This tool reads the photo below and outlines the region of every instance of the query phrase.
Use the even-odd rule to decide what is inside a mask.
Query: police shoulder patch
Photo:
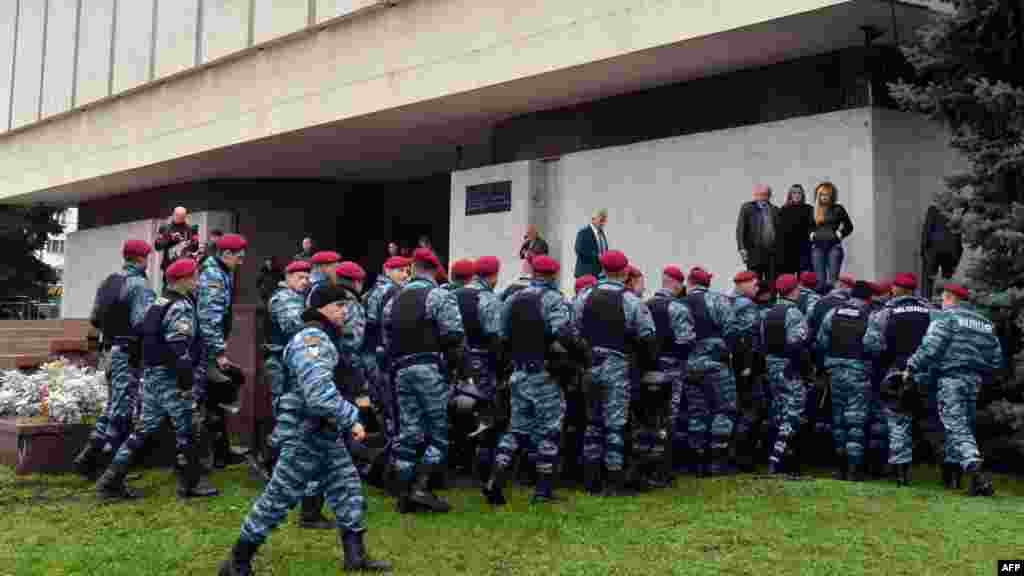
[[[174,324],[174,328],[176,332],[184,335],[191,336],[193,332],[193,327],[192,322],[185,318],[179,320]]]
[[[321,339],[319,335],[315,334],[306,334],[303,336],[303,340],[307,347],[312,346],[317,346],[321,343]]]
[[[218,289],[223,288],[223,283],[218,280],[211,280],[206,283],[206,284],[208,288],[214,289]]]

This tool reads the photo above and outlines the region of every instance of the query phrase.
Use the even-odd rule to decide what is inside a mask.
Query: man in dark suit
[[[767,185],[759,184],[754,187],[753,200],[744,204],[739,213],[736,232],[737,245],[741,258],[749,270],[757,272],[763,282],[772,283],[775,276],[776,232],[779,228],[780,218],[779,209],[770,203],[771,189]]]
[[[531,256],[544,255],[548,255],[549,250],[548,243],[539,235],[535,225],[530,224],[524,237],[524,241],[520,249],[520,259],[527,259]]]
[[[590,225],[583,227],[577,234],[574,247],[577,258],[574,275],[576,279],[588,273],[601,278],[602,270],[599,260],[599,256],[608,250],[608,243],[604,230],[607,220],[607,210],[602,208],[593,213]]]

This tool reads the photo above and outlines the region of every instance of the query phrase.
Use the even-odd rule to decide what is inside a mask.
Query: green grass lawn
[[[397,574],[551,574],[580,575],[611,574],[837,574],[933,575],[994,574],[996,560],[1024,557],[1024,480],[996,477],[996,498],[970,498],[943,492],[930,469],[916,469],[916,486],[904,490],[883,482],[852,484],[821,478],[810,481],[780,481],[741,476],[707,481],[684,476],[674,489],[625,499],[604,499],[566,490],[567,502],[553,507],[530,507],[525,489],[511,489],[509,507],[492,512],[475,489],[448,490],[455,513],[433,516],[399,516],[384,494],[370,488],[368,547],[375,555],[394,561]],[[145,490],[143,499],[127,503],[97,503],[89,484],[72,476],[14,477],[10,469],[0,466],[0,574],[101,574],[105,575],[212,574],[237,536],[239,525],[259,490],[242,465],[214,475],[212,482],[224,491],[219,498],[181,502],[174,497],[174,483],[168,470],[149,471],[132,484]],[[335,532],[299,530],[293,514],[260,551],[254,566],[259,574],[325,575],[338,573]]]

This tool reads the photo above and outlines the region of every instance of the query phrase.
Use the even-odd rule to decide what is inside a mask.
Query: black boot
[[[101,452],[104,439],[94,434],[91,434],[85,445],[73,461],[73,468],[76,473],[84,478],[91,480],[96,480],[98,473],[97,465],[99,455]]]
[[[837,472],[832,476],[836,479],[845,481],[849,479],[849,463],[848,456],[845,449],[836,452],[836,457]]]
[[[180,469],[176,467],[176,474],[178,474],[178,486],[176,493],[179,498],[211,497],[219,494],[219,490],[208,484],[202,475],[202,468],[199,461],[199,452],[193,447],[190,451],[189,455],[185,460],[185,465]]]
[[[495,465],[491,475],[482,487],[482,493],[489,503],[493,506],[502,506],[507,503],[503,492],[507,477],[507,470],[500,466]]]
[[[602,473],[603,467],[601,462],[584,462],[584,488],[589,494],[596,495],[600,494],[603,488],[602,477]]]
[[[125,485],[124,481],[128,471],[128,465],[111,464],[99,478],[96,484],[97,496],[101,499],[130,499],[138,497],[138,494]]]
[[[910,486],[910,473],[911,463],[902,463],[900,464],[896,464],[897,480],[897,486]]]
[[[260,546],[240,539],[233,545],[230,556],[222,562],[219,569],[218,576],[249,576],[253,573],[251,567],[251,561]]]
[[[728,448],[714,448],[710,450],[711,457],[708,476],[726,476],[735,474],[736,470],[730,460]]]
[[[299,527],[310,529],[331,529],[335,527],[335,524],[329,521],[324,515],[322,511],[324,500],[323,496],[306,496],[302,498],[299,522]]]
[[[347,572],[391,572],[392,567],[388,561],[370,559],[366,552],[364,540],[364,532],[352,532],[347,531],[339,533],[344,555],[343,570]]]
[[[396,469],[392,469],[393,480],[392,485],[392,490],[396,498],[396,510],[401,514],[405,514],[415,512],[417,507],[411,500],[410,496],[412,488],[412,481],[404,481],[400,478],[400,474]]]
[[[849,480],[855,482],[860,482],[864,481],[865,477],[865,473],[864,464],[860,463],[851,463],[849,466]]]
[[[637,492],[643,493],[652,490],[644,471],[644,461],[634,457],[627,468],[625,473],[627,485]]]
[[[969,465],[966,471],[971,478],[970,486],[967,490],[967,494],[971,496],[994,496],[994,489],[992,485],[990,474],[982,468],[980,463],[975,462]]]
[[[450,511],[450,507],[448,503],[434,494],[430,489],[430,482],[434,469],[434,465],[424,464],[420,464],[417,468],[417,475],[411,489],[409,496],[409,501],[414,504],[428,509],[431,511],[445,513]]]
[[[960,465],[955,463],[944,462],[942,466],[943,478],[943,484],[948,489],[960,489],[961,485],[962,469]]]
[[[547,473],[542,473],[538,472],[537,477],[537,482],[535,492],[530,500],[531,504],[554,503],[561,502],[562,498],[558,497],[553,490],[553,474]]]
[[[635,495],[636,491],[629,486],[625,471],[621,470],[613,471],[610,470],[606,472],[608,480],[603,493],[604,496],[626,496]]]

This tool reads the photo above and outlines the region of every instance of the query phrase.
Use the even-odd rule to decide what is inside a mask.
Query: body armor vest
[[[700,291],[687,294],[686,301],[690,308],[694,321],[695,335],[698,342],[711,338],[715,335],[714,325],[708,313],[705,291]]]
[[[525,293],[514,296],[509,300],[508,325],[508,335],[506,349],[506,353],[509,359],[516,363],[544,363],[547,347],[546,325],[543,314],[542,304],[543,292],[532,294]]]
[[[401,289],[397,284],[391,284],[387,289],[378,304],[376,311],[376,321],[370,320],[368,313],[365,331],[365,350],[373,354],[382,343],[382,329],[383,311],[387,304]],[[368,306],[369,302],[367,300],[367,314],[369,311]]]
[[[630,351],[626,335],[626,323],[624,307],[624,290],[609,290],[593,288],[583,308],[583,332],[592,347],[599,347],[614,350],[627,355]]]
[[[776,304],[763,316],[761,330],[761,344],[763,349],[763,353],[774,356],[785,356],[787,347],[786,320],[788,306],[784,304]]]
[[[188,297],[169,290],[165,295],[148,309],[143,322],[143,362],[146,367],[162,366],[175,367],[177,356],[166,341],[163,326],[164,320],[172,305],[177,301]],[[189,347],[190,355],[194,363],[198,362],[200,349],[200,339],[198,335],[198,317],[193,303],[191,320],[193,328],[193,335]]]
[[[816,335],[824,319],[828,312],[837,306],[845,302],[848,299],[846,298],[832,294],[820,299],[814,308],[811,312],[808,322],[811,335]]]
[[[516,293],[522,289],[527,287],[527,285],[516,283],[508,286],[502,293],[502,300],[507,301]]]
[[[921,343],[930,324],[931,305],[927,301],[918,298],[914,298],[890,307],[890,313],[884,336],[886,344],[886,351],[882,362],[887,369],[893,367],[902,369]]]
[[[409,355],[428,353],[441,353],[441,347],[434,323],[427,315],[426,301],[432,287],[423,287],[403,290],[395,299],[393,306],[391,323],[393,330],[392,357],[397,359]]]
[[[836,307],[832,317],[832,324],[829,355],[834,358],[841,358],[859,360],[864,357],[863,338],[867,328],[868,314],[866,310],[850,304],[843,304]]]
[[[109,275],[98,290],[97,299],[98,320],[100,324],[99,329],[107,339],[111,340],[135,336],[130,326],[130,305],[128,300],[123,297],[124,288],[127,282],[127,276],[123,271]]]
[[[670,305],[673,299],[665,296],[656,296],[647,301],[647,305],[652,315],[656,330],[657,348],[659,352],[659,357],[679,358],[683,353],[682,347],[675,342],[675,334],[671,324]]]
[[[797,306],[804,315],[808,315],[811,311],[807,309],[808,304],[810,296],[813,292],[809,290],[802,289],[800,292],[797,303]]]
[[[462,287],[456,290],[455,294],[462,318],[467,347],[472,350],[481,350],[487,347],[479,315],[479,288]]]

